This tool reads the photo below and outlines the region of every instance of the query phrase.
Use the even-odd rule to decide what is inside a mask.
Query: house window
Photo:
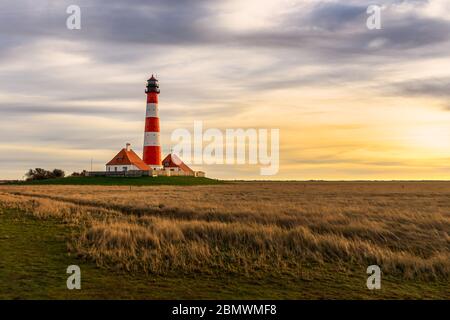
[[[128,168],[127,167],[123,167],[123,171],[125,171],[126,172]]]
[[[109,167],[107,167],[107,171],[110,171],[111,168]]]
[[[114,167],[114,171],[117,172],[117,167]]]

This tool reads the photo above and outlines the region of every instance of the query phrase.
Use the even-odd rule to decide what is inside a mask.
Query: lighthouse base
[[[154,167],[158,168],[162,168],[161,155],[161,147],[158,145],[144,145],[143,160],[145,164],[152,168]]]

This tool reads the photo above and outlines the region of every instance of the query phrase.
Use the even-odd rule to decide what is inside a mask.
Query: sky
[[[167,154],[173,145],[170,134],[179,127],[192,130],[194,121],[202,121],[204,128],[216,128],[223,131],[235,128],[280,129],[279,173],[269,177],[260,175],[260,165],[195,165],[211,177],[227,179],[322,179],[333,180],[450,179],[450,0],[340,0],[179,0],[69,0],[2,0],[0,6],[0,179],[21,179],[29,168],[60,168],[68,172],[90,170],[92,158],[93,170],[104,170],[104,166],[128,141],[140,156],[142,151],[145,110],[145,82],[153,72],[159,77],[161,91],[159,102],[163,153]],[[382,30],[369,30],[366,25],[367,7],[372,4],[382,5]],[[67,7],[74,4],[81,8],[81,30],[70,30],[66,27]]]

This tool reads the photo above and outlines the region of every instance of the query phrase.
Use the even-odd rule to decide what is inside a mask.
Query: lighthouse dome
[[[158,80],[155,78],[153,74],[152,74],[151,78],[147,80],[146,93],[153,92],[160,93]]]

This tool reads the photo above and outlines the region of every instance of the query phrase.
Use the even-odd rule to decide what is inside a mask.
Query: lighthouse
[[[148,79],[145,92],[147,96],[145,127],[143,155],[142,161],[137,154],[132,150],[129,143],[110,161],[106,165],[106,171],[102,172],[88,172],[90,176],[150,176],[154,177],[159,176],[182,176],[205,177],[205,172],[201,171],[195,171],[188,167],[176,154],[170,153],[161,161],[160,129],[158,109],[158,96],[160,92],[158,80],[153,75]]]
[[[147,96],[146,116],[145,123],[144,148],[143,149],[143,160],[147,165],[153,169],[158,169],[162,167],[161,162],[160,128],[158,112],[158,96],[160,92],[158,80],[152,75],[150,79],[147,80],[147,84],[145,92]]]

